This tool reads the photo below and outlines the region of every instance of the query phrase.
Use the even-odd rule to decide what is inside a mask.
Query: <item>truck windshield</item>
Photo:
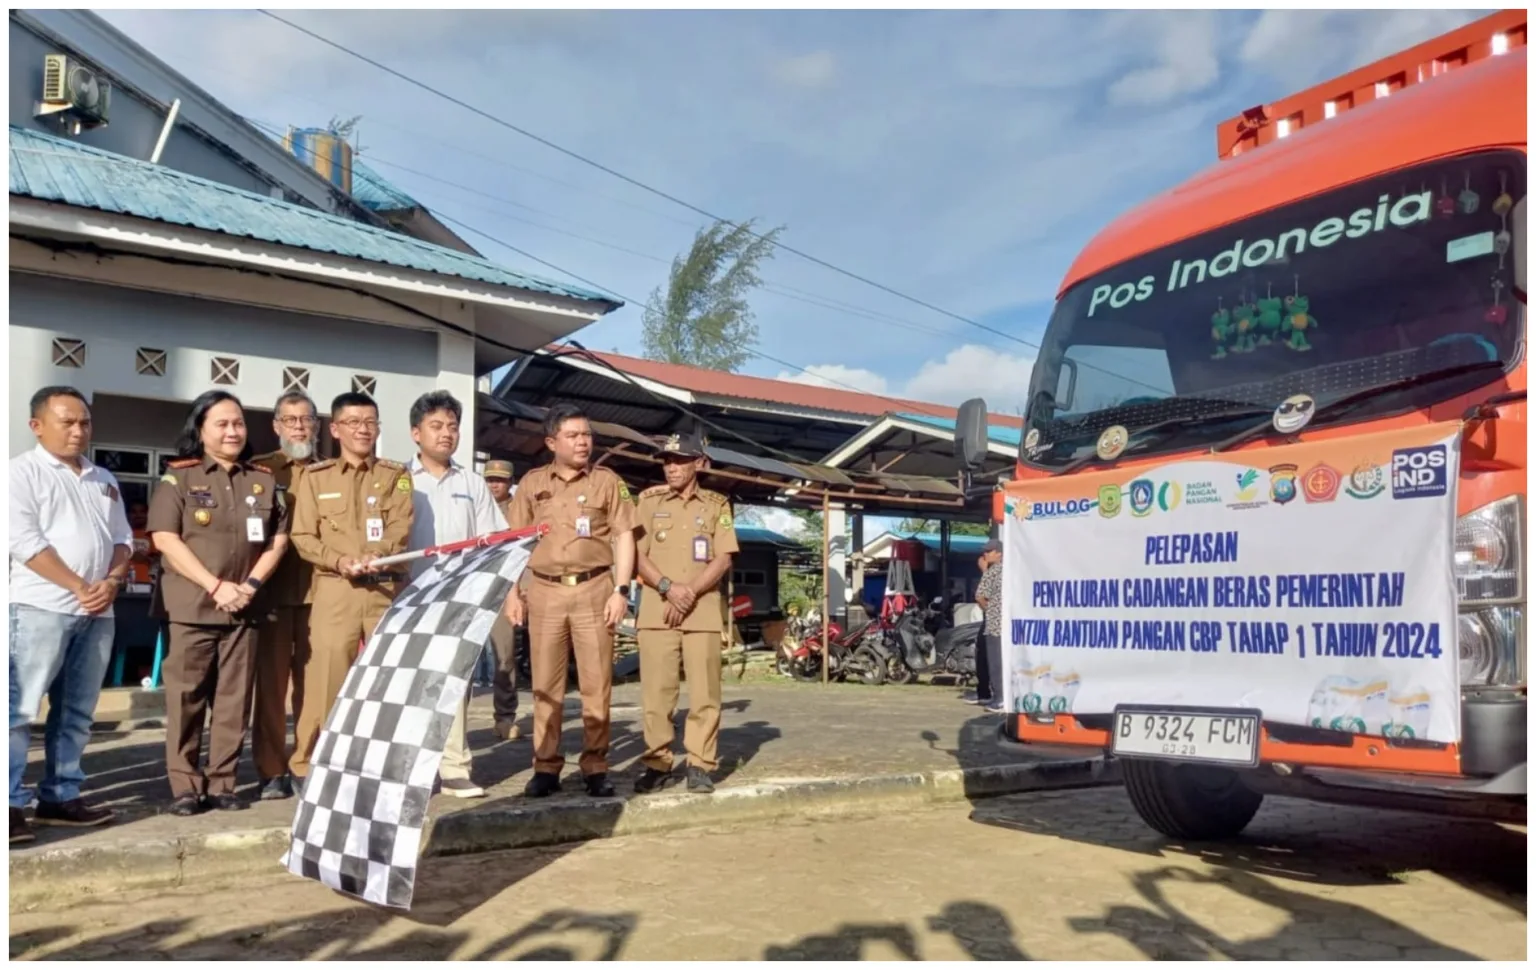
[[[1116,424],[1135,429],[1159,424],[1155,437],[1131,442],[1131,454],[1153,454],[1210,444],[1253,422],[1254,409],[1271,410],[1293,394],[1310,394],[1319,406],[1380,386],[1399,385],[1339,417],[1352,421],[1444,400],[1485,383],[1499,371],[1468,366],[1488,361],[1513,367],[1523,349],[1523,309],[1513,294],[1512,209],[1525,193],[1524,154],[1501,151],[1462,156],[1392,173],[1264,213],[1138,258],[1073,286],[1059,301],[1048,324],[1031,382],[1027,425],[1040,431],[1038,451],[1025,462],[1050,469],[1091,454],[1101,431]],[[1447,370],[1445,380],[1411,380]]]

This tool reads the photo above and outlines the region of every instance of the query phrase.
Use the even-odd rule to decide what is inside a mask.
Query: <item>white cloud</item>
[[[1245,66],[1267,74],[1299,90],[1335,74],[1352,70],[1470,22],[1480,15],[1472,11],[1438,10],[1353,11],[1317,9],[1303,10],[1264,10],[1248,33],[1239,50],[1239,59]],[[1307,57],[1295,57],[1296,51],[1307,51]]]
[[[781,370],[776,379],[840,390],[853,390],[880,395],[889,393],[889,384],[883,376],[866,369],[837,364],[809,365],[802,374]]]
[[[782,82],[794,86],[808,88],[819,88],[830,84],[836,74],[837,65],[835,55],[827,50],[820,50],[798,56],[786,58],[773,65],[772,72],[775,77]]]
[[[750,511],[746,516],[738,515],[739,518],[746,518],[768,529],[793,539],[805,531],[805,526],[801,519],[786,509],[762,507],[750,507]]]
[[[1165,104],[1187,94],[1203,91],[1216,81],[1219,75],[1217,17],[1213,11],[1193,11],[1181,13],[1165,12],[1145,24],[1158,62],[1126,73],[1109,87],[1108,97],[1111,104],[1146,107]]]
[[[1034,357],[1026,354],[1014,355],[981,345],[965,344],[951,350],[941,359],[924,362],[910,378],[898,385],[871,370],[839,364],[820,364],[807,367],[808,374],[778,373],[778,379],[841,389],[856,389],[871,393],[952,406],[974,397],[984,397],[991,411],[1005,413],[1023,410]]]

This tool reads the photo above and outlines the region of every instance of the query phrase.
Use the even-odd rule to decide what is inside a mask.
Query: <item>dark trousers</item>
[[[992,690],[991,699],[1000,704],[1004,701],[1005,687],[1007,680],[1008,673],[1005,669],[1002,659],[1002,639],[1000,635],[984,635],[983,638],[988,664]]]
[[[978,628],[974,650],[974,654],[977,679],[977,697],[983,700],[992,699],[993,685],[992,669],[986,647],[985,629],[984,624]]]
[[[237,766],[250,715],[257,631],[253,625],[218,626],[171,623],[168,651],[163,666],[167,712],[166,753],[168,779],[174,796],[234,793]],[[205,721],[211,721],[207,761],[202,762],[201,749]]]
[[[494,719],[497,724],[515,722],[518,702],[516,687],[517,670],[515,649],[517,632],[503,613],[498,617],[491,633],[491,641],[494,660],[493,693]]]

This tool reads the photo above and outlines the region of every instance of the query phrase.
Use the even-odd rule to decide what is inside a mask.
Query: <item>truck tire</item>
[[[1137,813],[1150,827],[1171,838],[1204,841],[1222,840],[1238,835],[1253,818],[1262,802],[1263,796],[1249,789],[1235,770],[1199,765],[1178,764],[1153,760],[1125,759],[1120,764],[1124,786]]]

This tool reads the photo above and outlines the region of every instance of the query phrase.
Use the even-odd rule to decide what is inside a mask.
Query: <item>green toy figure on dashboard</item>
[[[1284,326],[1289,335],[1285,345],[1296,351],[1307,351],[1312,349],[1305,336],[1305,331],[1317,328],[1319,322],[1309,313],[1309,298],[1300,294],[1285,298],[1286,312]]]

